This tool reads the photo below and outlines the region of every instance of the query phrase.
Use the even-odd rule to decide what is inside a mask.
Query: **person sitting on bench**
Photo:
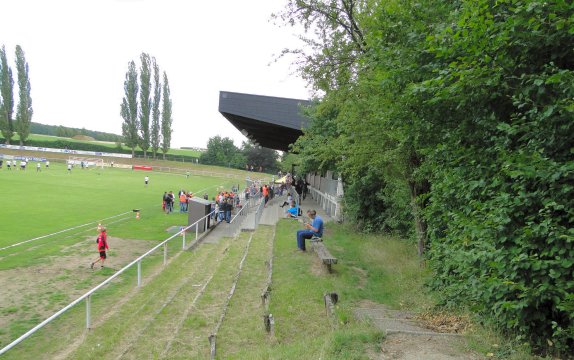
[[[299,250],[304,251],[306,250],[305,245],[305,239],[310,239],[315,236],[316,237],[322,237],[323,231],[323,221],[320,216],[317,215],[315,210],[308,210],[307,214],[312,221],[311,223],[304,223],[305,230],[297,230],[297,245]]]
[[[289,218],[297,219],[299,215],[299,208],[296,204],[295,201],[291,201],[290,206],[291,207],[287,210],[286,211],[286,217]]]

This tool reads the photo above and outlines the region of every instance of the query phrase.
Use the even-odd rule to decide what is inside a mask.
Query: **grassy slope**
[[[70,138],[45,135],[37,134],[32,134],[27,138],[30,140],[40,140],[44,141],[55,142],[59,140],[64,140],[71,143],[88,143],[101,145],[109,148],[109,152],[114,152],[117,147],[116,143],[112,142],[94,141],[78,140]],[[174,155],[186,155],[195,157],[199,157],[202,153],[200,151],[188,149],[170,149],[167,154]],[[19,138],[17,134],[12,140],[11,144],[19,144]],[[123,149],[128,150],[129,148],[122,146]]]
[[[403,240],[386,237],[361,235],[342,225],[328,224],[326,231],[327,246],[340,261],[332,275],[326,273],[313,253],[294,253],[297,223],[282,220],[275,229],[262,226],[254,233],[248,257],[218,336],[218,358],[255,359],[286,359],[299,358],[360,359],[377,352],[382,334],[363,323],[357,323],[351,309],[364,299],[393,307],[412,310],[426,309],[434,305],[434,299],[424,289],[424,281],[430,274],[420,267],[414,245]],[[67,356],[71,358],[97,358],[123,355],[127,358],[139,358],[151,355],[160,358],[206,358],[209,350],[207,338],[218,318],[249,237],[243,233],[240,238],[198,248],[197,252],[184,252],[174,258],[166,269],[153,278],[148,275],[161,268],[161,254],[157,254],[143,265],[146,283],[140,288],[134,288],[135,271],[122,275],[121,279],[97,294],[92,300],[94,330],[85,333],[83,329],[85,319],[84,306],[80,305],[8,353],[6,359],[37,358],[47,354]],[[18,193],[27,193],[27,187],[44,183],[52,188],[65,183],[71,189],[79,188],[80,196],[103,197],[99,191],[112,192],[121,199],[114,204],[105,196],[104,206],[119,206],[115,211],[137,206],[142,208],[142,220],[109,226],[114,235],[135,238],[162,239],[166,237],[164,230],[179,214],[166,216],[157,210],[163,188],[169,185],[177,188],[195,180],[173,175],[152,173],[150,187],[143,188],[143,173],[108,168],[98,176],[93,169],[82,174],[80,169],[70,175],[62,168],[54,167],[54,174],[28,172],[8,174],[5,170],[0,173],[0,197],[11,196],[10,202],[19,202]],[[268,259],[273,246],[273,280],[270,310],[276,319],[275,337],[270,337],[263,329],[262,316],[264,312],[259,296],[264,286],[267,275],[264,263]],[[337,325],[333,328],[326,319],[322,296],[326,291],[336,291],[341,298],[337,308]],[[483,339],[474,341],[474,347],[485,353],[491,350],[488,345],[503,341],[484,332]],[[50,246],[36,251],[36,255],[47,256],[59,253],[72,239],[62,241],[61,247]],[[20,217],[37,216],[26,209],[11,220],[11,230],[26,227],[27,220],[20,223]],[[84,220],[78,213],[87,213],[85,219],[100,215],[98,205],[87,210],[70,209],[70,216],[79,216],[78,221]],[[43,226],[55,228],[64,216],[48,211],[42,215],[52,218]],[[11,333],[23,332],[42,319],[30,318]],[[25,262],[19,265],[33,264],[38,257],[22,253],[17,256]],[[89,186],[66,183],[72,176],[82,183],[96,182]],[[199,297],[200,287],[210,280],[205,292]],[[179,245],[170,246],[170,259]],[[9,264],[8,257],[0,259],[0,265]],[[67,353],[67,345],[81,341]],[[4,191],[7,184],[14,191]]]
[[[382,334],[363,323],[357,323],[351,315],[351,308],[360,300],[382,301],[397,305],[408,299],[411,308],[427,307],[433,300],[420,294],[425,274],[419,267],[414,248],[396,239],[363,238],[338,225],[329,225],[329,246],[342,261],[336,265],[334,274],[325,273],[313,253],[301,254],[294,251],[294,232],[297,226],[294,222],[280,221],[274,238],[273,228],[262,226],[254,233],[243,269],[225,319],[217,337],[218,358],[253,359],[290,359],[294,358],[309,359],[323,358],[336,359],[366,358],[366,353],[377,351]],[[250,236],[244,233],[238,239],[221,241],[218,245],[204,245],[194,253],[185,252],[172,261],[164,271],[137,292],[131,300],[112,314],[106,322],[98,326],[85,337],[79,347],[71,354],[71,358],[91,358],[123,356],[136,359],[150,354],[157,358],[207,358],[209,350],[207,336],[212,332],[221,312]],[[60,326],[29,342],[10,353],[8,358],[34,358],[38,344],[46,344],[44,351],[57,353],[63,349],[62,344],[47,345],[50,333],[81,326],[82,308],[66,317]],[[270,310],[276,318],[275,337],[271,337],[264,331],[262,317],[264,311],[259,298],[267,277],[265,261],[269,260],[272,245],[274,256],[273,280]],[[322,296],[325,291],[337,291],[341,297],[337,310],[339,320],[337,327],[332,327],[326,319]],[[105,295],[107,303],[114,303],[127,288],[118,288]],[[397,271],[397,267],[407,271],[400,277],[391,276]],[[200,287],[210,280],[202,296],[197,297]],[[373,248],[387,249],[373,252]]]

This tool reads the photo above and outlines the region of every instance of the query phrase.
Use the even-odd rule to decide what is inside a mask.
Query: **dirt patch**
[[[406,334],[392,334],[387,337],[381,345],[381,352],[377,358],[383,360],[418,360],[422,359],[429,360],[467,360],[482,359],[483,357],[477,354],[472,353],[464,349],[464,340],[458,338],[435,336],[414,336]]]
[[[414,318],[422,323],[423,326],[437,332],[444,333],[464,333],[471,329],[470,328],[471,320],[466,317],[456,315],[445,312],[424,312],[415,316]]]
[[[420,317],[405,311],[391,309],[384,305],[368,300],[362,300],[355,309],[355,315],[360,319],[367,320],[387,334],[381,345],[379,354],[372,353],[368,355],[371,359],[398,360],[417,360],[421,359],[438,360],[465,359],[482,359],[482,356],[467,349],[465,339],[459,335],[442,334],[426,326],[429,321],[421,321]],[[425,315],[425,318],[432,319],[436,318],[436,323],[448,323],[445,319],[452,320],[457,317],[452,315],[440,317]]]
[[[0,271],[0,287],[2,291],[0,298],[0,328],[8,329],[11,322],[25,319],[38,318],[43,320],[83,294],[141,254],[150,249],[155,242],[108,237],[110,249],[106,263],[107,269],[90,269],[90,264],[99,257],[94,236],[89,236],[85,240],[63,249],[59,257],[46,258],[42,264],[23,268],[18,268]]]

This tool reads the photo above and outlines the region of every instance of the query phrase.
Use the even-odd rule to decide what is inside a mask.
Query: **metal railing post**
[[[137,286],[140,287],[141,285],[141,260],[137,262]]]
[[[166,265],[167,263],[167,243],[165,243],[163,247],[164,247],[164,259],[163,264]]]
[[[90,329],[91,321],[90,322],[91,314],[91,295],[90,295],[86,297],[86,329]]]
[[[198,223],[197,221],[195,225],[196,231],[196,236],[195,238],[197,241],[199,232],[198,229]]]
[[[183,236],[182,243],[182,250],[185,250],[186,244],[186,231],[182,230],[182,238]]]

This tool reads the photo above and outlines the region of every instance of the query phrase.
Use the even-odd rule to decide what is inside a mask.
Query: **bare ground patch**
[[[437,332],[436,326],[430,328],[429,323],[434,322],[442,324],[448,323],[453,324],[460,324],[460,318],[453,315],[442,314],[438,316],[432,316],[427,313],[422,318],[405,311],[393,310],[384,305],[368,300],[362,300],[355,310],[356,317],[367,319],[376,327],[388,333],[380,346],[380,354],[372,353],[368,356],[372,359],[391,360],[389,359],[412,360],[424,359],[435,360],[466,359],[482,359],[482,356],[466,348],[466,340],[459,336],[448,336],[445,332],[455,333],[460,327],[453,325],[445,326],[440,329],[443,333]]]
[[[44,319],[83,294],[109,276],[109,272],[104,273],[99,269],[90,270],[90,263],[99,257],[94,237],[90,236],[84,240],[61,250],[61,256],[46,258],[42,264],[28,267],[10,269],[0,271],[0,287],[2,291],[0,298],[0,329],[8,329],[11,322],[32,317]],[[106,261],[106,266],[114,270],[119,269],[149,249],[153,242],[143,240],[123,239],[109,236],[108,240],[111,250]],[[1,334],[2,338],[10,334]]]
[[[381,346],[381,351],[380,356],[376,359],[387,360],[393,359],[400,360],[418,360],[422,359],[429,360],[470,360],[479,359],[484,358],[477,354],[464,350],[464,340],[458,338],[430,336],[415,336],[407,334],[393,334],[386,337]]]

